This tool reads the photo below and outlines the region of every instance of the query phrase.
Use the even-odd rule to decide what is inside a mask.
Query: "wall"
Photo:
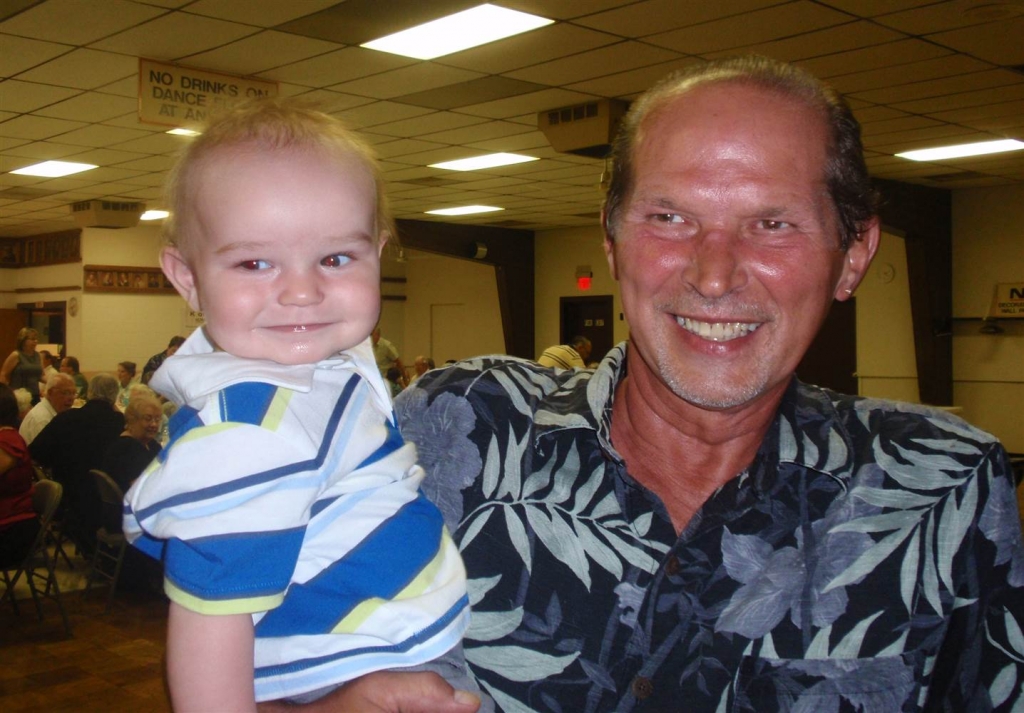
[[[860,395],[919,403],[919,395],[906,252],[903,238],[883,232],[876,257],[855,294],[856,306],[858,391]]]
[[[1010,186],[993,188],[956,190],[953,194],[953,314],[955,318],[983,317],[987,312],[995,283],[1024,282],[1024,186]],[[953,324],[954,401],[964,408],[963,416],[972,423],[998,436],[1010,452],[1024,452],[1024,333],[1024,320],[1002,321],[1006,333],[998,335],[979,334],[980,322],[958,321]]]
[[[404,365],[411,366],[417,355],[431,356],[438,366],[448,359],[457,359],[484,354],[504,353],[505,349],[494,267],[477,262],[439,256],[406,249],[407,260],[405,264],[407,300],[404,309],[404,346],[401,352]]]
[[[587,296],[614,295],[614,344],[628,338],[628,325],[617,317],[623,312],[617,283],[611,277],[603,247],[603,232],[596,226],[592,228],[578,228],[538,232],[535,236],[535,353],[539,355],[545,348],[560,342],[560,298],[564,296]],[[576,288],[575,272],[577,265],[590,265],[593,276],[591,289],[583,293]]]

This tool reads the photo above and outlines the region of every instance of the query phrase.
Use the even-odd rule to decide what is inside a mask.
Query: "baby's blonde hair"
[[[310,149],[336,157],[339,163],[354,159],[365,168],[374,180],[376,196],[374,240],[384,237],[394,240],[396,233],[387,205],[383,178],[374,153],[369,146],[339,120],[304,103],[293,99],[270,98],[246,102],[214,114],[203,130],[184,150],[169,174],[165,189],[165,196],[170,216],[164,223],[163,234],[165,243],[187,253],[191,247],[191,222],[187,217],[192,211],[195,200],[197,178],[205,162],[216,149],[233,146],[245,146],[267,151],[290,149]]]

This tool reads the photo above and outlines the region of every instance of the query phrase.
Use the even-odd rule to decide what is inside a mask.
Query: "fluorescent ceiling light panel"
[[[472,171],[540,160],[536,157],[507,153],[495,153],[481,156],[433,164],[429,167],[457,171]]]
[[[158,220],[166,218],[169,216],[169,212],[165,210],[147,210],[140,216],[140,220],[145,221]]]
[[[9,172],[13,174],[44,177],[52,178],[66,176],[97,168],[97,165],[82,163],[59,161],[51,160],[17,169]]]
[[[947,159],[983,155],[1024,149],[1024,142],[1008,139],[949,146],[912,151],[896,154],[897,157],[918,161],[937,161]]]
[[[452,216],[466,215],[480,213],[484,213],[504,210],[504,208],[490,206],[476,205],[464,206],[426,211],[427,214],[437,215]]]
[[[192,137],[200,135],[202,133],[191,129],[183,128],[175,128],[164,132],[168,134]]]
[[[362,47],[419,59],[431,59],[485,44],[551,24],[553,20],[488,4],[479,6],[365,43]]]

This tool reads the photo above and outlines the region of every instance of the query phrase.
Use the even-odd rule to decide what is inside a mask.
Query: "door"
[[[608,295],[581,297],[562,297],[560,301],[560,343],[568,345],[574,336],[583,336],[589,339],[592,345],[592,352],[589,358],[590,362],[600,361],[613,346],[613,297]]]
[[[16,349],[18,330],[29,325],[29,313],[19,309],[0,309],[0,361],[6,358],[10,353]]]
[[[802,381],[831,389],[845,394],[858,394],[858,381],[856,375],[856,316],[855,297],[843,302],[834,301],[827,317],[821,329],[797,368],[797,375]]]

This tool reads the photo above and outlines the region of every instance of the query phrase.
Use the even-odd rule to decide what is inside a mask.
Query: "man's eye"
[[[768,219],[758,221],[758,227],[765,230],[774,231],[782,230],[790,227],[790,224],[784,221]]]
[[[245,270],[255,271],[268,269],[270,265],[267,261],[256,259],[254,260],[246,260],[239,263],[239,267]]]
[[[654,214],[651,216],[653,220],[660,223],[673,224],[685,222],[680,215],[671,213],[661,213],[659,214]]]
[[[321,265],[325,267],[340,267],[352,261],[349,256],[341,254],[336,254],[325,257],[321,261]]]

